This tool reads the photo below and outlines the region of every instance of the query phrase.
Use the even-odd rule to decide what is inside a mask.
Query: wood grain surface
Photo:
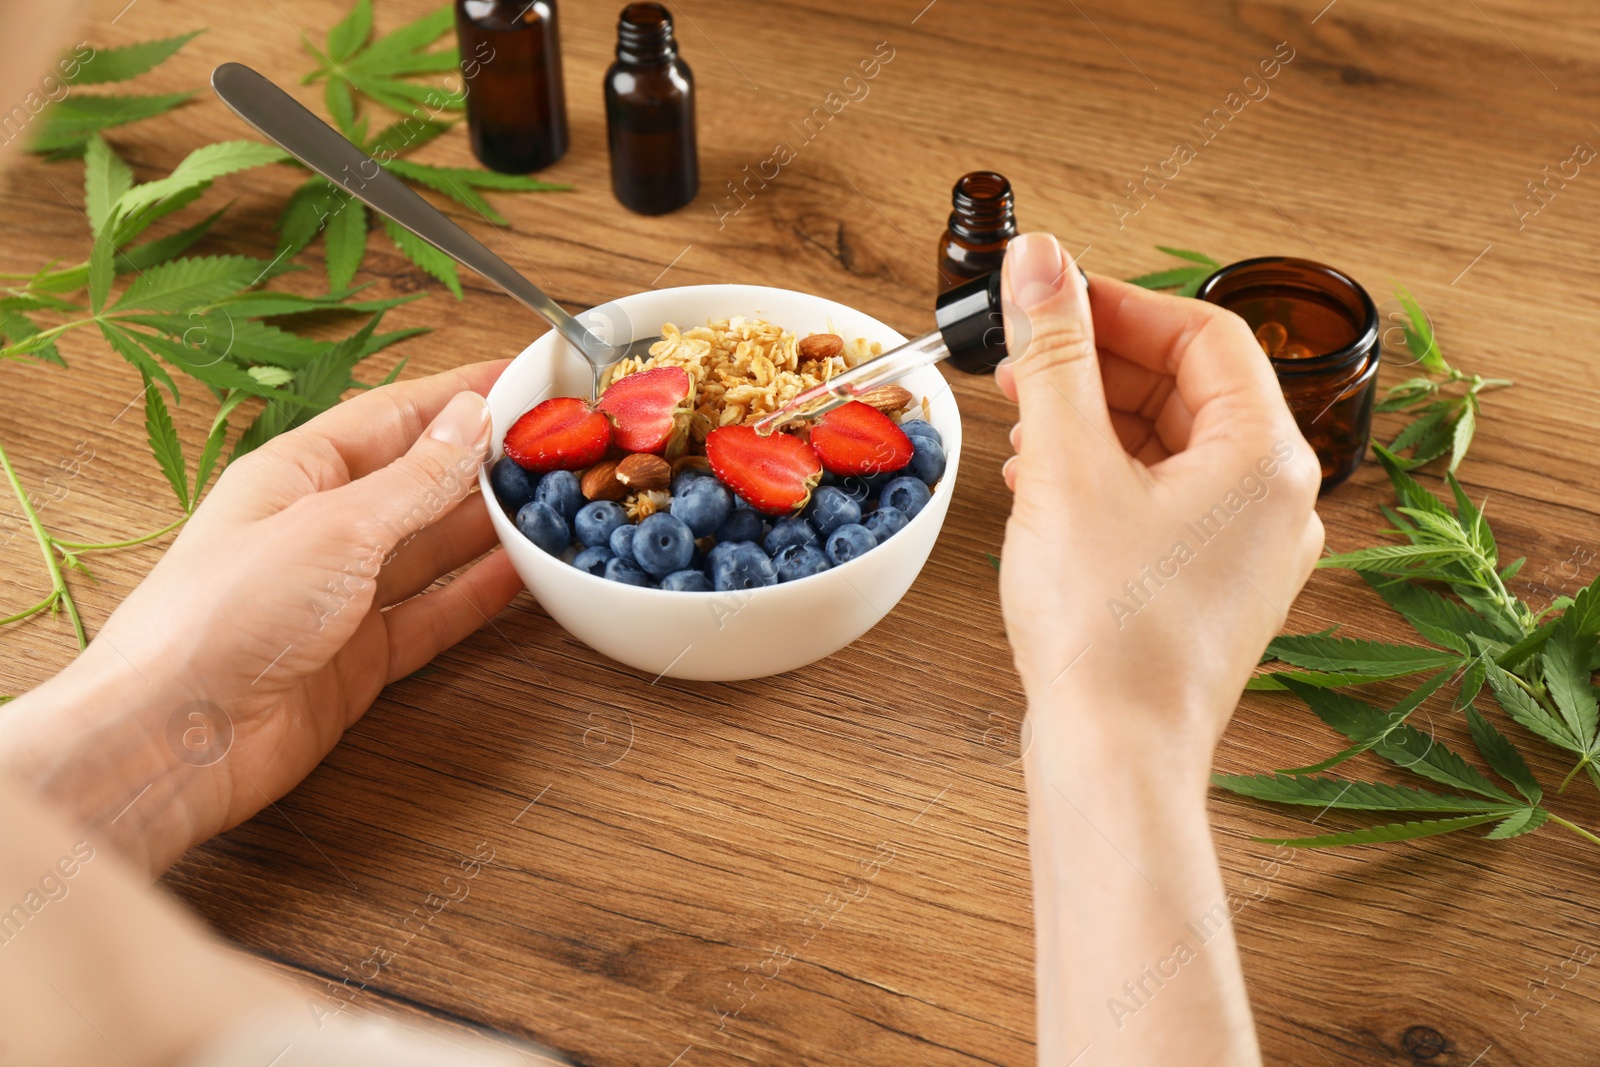
[[[880,627],[822,664],[763,682],[657,683],[581,647],[526,596],[422,675],[394,685],[299,790],[179,864],[166,884],[231,940],[303,976],[316,1011],[402,1007],[543,1042],[582,1064],[664,1067],[722,1063],[1026,1064],[1033,1059],[1032,934],[1019,738],[1022,707],[986,553],[1000,551],[1009,498],[998,473],[1013,412],[989,381],[952,373],[968,449],[945,531],[918,583]],[[610,196],[600,96],[616,5],[567,3],[562,17],[573,148],[548,174],[576,192],[493,197],[512,229],[451,212],[574,311],[653,286],[740,281],[807,290],[854,305],[910,334],[930,323],[934,247],[957,175],[984,166],[1012,178],[1023,228],[1057,232],[1097,271],[1124,276],[1168,265],[1153,244],[1203,249],[1224,262],[1257,254],[1303,254],[1347,269],[1383,301],[1398,278],[1428,307],[1451,360],[1518,385],[1492,396],[1463,479],[1489,506],[1506,558],[1529,557],[1515,591],[1542,604],[1588,580],[1600,555],[1600,488],[1594,475],[1599,176],[1582,171],[1530,218],[1512,205],[1583,142],[1600,145],[1600,18],[1581,2],[1342,0],[768,2],[677,4],[683,49],[700,87],[701,196],[665,219],[629,216]],[[1268,1063],[1493,1066],[1593,1063],[1600,1024],[1600,972],[1554,983],[1574,948],[1596,949],[1600,857],[1558,828],[1503,844],[1462,838],[1294,855],[1250,838],[1305,831],[1303,817],[1218,795],[1215,833],[1230,890],[1247,899],[1238,931]],[[135,375],[83,334],[62,344],[72,369],[7,367],[0,433],[26,481],[37,486],[83,440],[97,452],[45,521],[80,540],[127,536],[171,521],[170,496],[125,405],[139,393]],[[199,88],[216,62],[246,60],[320,109],[320,91],[294,84],[343,6],[295,0],[236,6],[172,0],[94,0],[87,37],[105,45],[211,27],[139,88]],[[473,278],[459,304],[377,238],[364,279],[380,294],[430,290],[386,321],[434,329],[373,361],[372,379],[406,356],[409,376],[518,351],[544,327]],[[0,180],[0,271],[86,256],[79,166],[26,159]],[[1254,771],[1306,763],[1335,751],[1335,739],[1290,699],[1250,694],[1222,745],[1220,767]],[[111,134],[142,180],[164,172],[199,142],[245,132],[206,94],[177,113]],[[206,203],[237,202],[210,249],[271,255],[276,207],[300,179],[285,167],[219,181]],[[1394,616],[1354,580],[1320,572],[1291,612],[1287,629],[1403,638]],[[742,180],[883,41],[894,51],[875,79],[735,214],[726,182]],[[1135,214],[1126,195],[1283,43],[1294,53],[1275,78]],[[15,693],[63,666],[75,648],[63,620],[0,631],[0,685]],[[1372,542],[1387,484],[1370,464],[1320,504],[1334,550]],[[91,632],[160,555],[156,546],[100,558],[97,584],[74,580]],[[0,546],[5,605],[32,604],[49,587],[26,531]],[[462,859],[494,849],[467,895],[435,911]],[[1600,803],[1581,783],[1555,802],[1563,816],[1597,827]],[[468,166],[464,133],[428,145],[421,160]],[[1439,738],[1460,741],[1464,728],[1442,699],[1423,709]],[[428,10],[427,0],[378,0],[380,29]],[[178,426],[196,442],[212,412],[186,402]],[[1545,781],[1566,768],[1531,742]],[[361,965],[380,949],[393,954],[375,978]],[[1318,828],[1362,825],[1330,813]]]

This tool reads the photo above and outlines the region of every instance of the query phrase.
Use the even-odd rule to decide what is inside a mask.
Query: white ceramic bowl
[[[741,592],[687,593],[631,586],[587,574],[530,543],[498,505],[489,507],[496,531],[520,576],[548,613],[572,634],[597,651],[651,675],[696,680],[737,680],[777,674],[815,662],[850,644],[892,610],[921,571],[943,523],[959,471],[961,429],[956,401],[937,368],[927,367],[900,380],[916,396],[930,399],[930,421],[941,433],[949,464],[929,503],[899,534],[847,564],[797,581]],[[767,320],[801,336],[825,331],[895,346],[906,339],[877,320],[834,301],[781,289],[743,285],[705,285],[651,291],[625,297],[579,318],[609,341],[656,333],[666,321],[687,329],[713,319],[740,315]],[[516,418],[542,400],[559,395],[590,395],[592,375],[588,362],[552,330],[525,349],[505,371],[487,396],[493,423],[491,463],[501,455],[500,438]],[[479,478],[486,499],[494,500],[486,465]]]

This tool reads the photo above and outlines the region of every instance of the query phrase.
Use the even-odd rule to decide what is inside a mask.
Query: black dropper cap
[[[936,300],[935,321],[949,353],[946,361],[968,374],[992,373],[1008,356],[1003,323],[1001,288],[1001,271],[995,270],[942,293]],[[1086,284],[1089,280],[1081,267],[1076,267]]]
[[[973,374],[992,373],[1007,356],[1001,305],[1001,272],[996,270],[941,293],[936,301],[935,320],[949,353],[948,362],[960,370]]]

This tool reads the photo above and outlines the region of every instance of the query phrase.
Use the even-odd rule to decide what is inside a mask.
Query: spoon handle
[[[544,318],[593,363],[601,367],[615,358],[611,347],[563,309],[544,292],[349,141],[264,76],[242,64],[230,62],[217,67],[211,76],[213,91],[240,118],[324,178],[488,280]]]

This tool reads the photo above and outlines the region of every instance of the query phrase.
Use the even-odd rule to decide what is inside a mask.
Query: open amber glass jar
[[[1196,296],[1238,313],[1248,324],[1270,360],[1296,422],[1321,461],[1323,491],[1343,481],[1361,464],[1368,443],[1380,358],[1379,316],[1370,295],[1344,273],[1313,261],[1287,257],[1264,257],[1240,261],[1218,270],[1201,285]]]

